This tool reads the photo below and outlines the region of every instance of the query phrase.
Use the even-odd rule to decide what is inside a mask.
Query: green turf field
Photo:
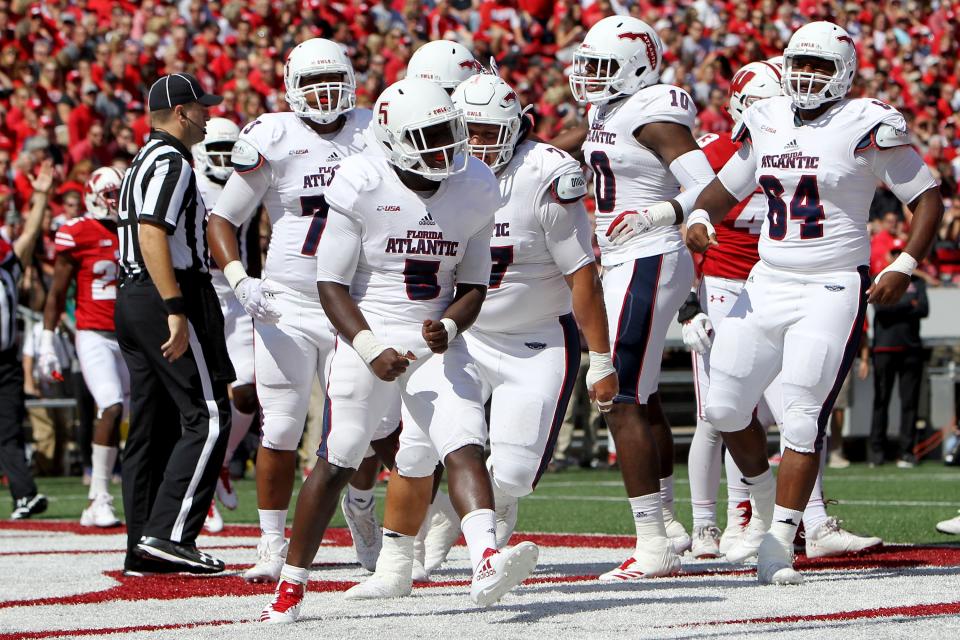
[[[827,498],[839,503],[828,507],[830,513],[840,518],[851,531],[881,536],[887,542],[919,543],[946,542],[952,538],[934,531],[935,522],[955,516],[960,504],[960,471],[930,463],[910,470],[897,469],[893,464],[871,470],[865,465],[854,465],[844,470],[827,470],[825,481]],[[524,531],[625,534],[633,533],[633,529],[618,471],[573,470],[545,475],[534,495],[522,501],[518,529]],[[50,499],[49,510],[40,518],[77,519],[86,502],[86,490],[78,478],[40,478],[37,485]],[[226,523],[256,523],[255,486],[251,479],[236,482],[241,505],[236,512],[221,510]],[[686,466],[676,466],[677,517],[690,529],[691,518]],[[721,488],[720,527],[725,525],[725,490]],[[10,513],[10,502],[0,503],[0,518],[7,519]],[[113,487],[117,505],[122,510],[119,487]],[[333,522],[333,526],[345,526],[339,512]],[[381,498],[386,487],[380,486],[377,493]],[[382,499],[377,506],[382,514]]]

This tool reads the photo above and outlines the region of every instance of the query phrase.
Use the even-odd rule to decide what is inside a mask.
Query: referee
[[[235,378],[226,350],[222,312],[208,272],[205,207],[197,188],[189,148],[204,139],[207,107],[221,103],[222,97],[206,94],[195,77],[186,73],[163,76],[152,85],[148,97],[152,132],[124,175],[119,202],[120,281],[115,316],[118,340],[131,377],[131,418],[123,465],[123,494],[128,533],[125,569],[129,575],[180,571],[211,573],[222,571],[225,563],[197,550],[195,544],[212,499],[225,452],[231,415],[226,385]]]

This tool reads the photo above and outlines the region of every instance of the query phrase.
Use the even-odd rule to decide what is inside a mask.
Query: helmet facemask
[[[578,49],[573,56],[573,71],[569,78],[570,87],[574,97],[579,103],[601,103],[606,102],[620,95],[621,76],[622,62],[616,55],[588,52]]]
[[[853,74],[851,70],[846,69],[846,65],[841,56],[825,52],[809,53],[788,52],[784,56],[783,90],[792,100],[796,107],[804,110],[815,109],[827,103],[842,99],[849,90]],[[799,69],[806,65],[808,60],[821,67],[825,67],[829,64],[833,66],[833,73],[828,73],[826,68],[816,68],[812,71],[803,71]]]
[[[442,117],[410,124],[404,127],[397,138],[389,130],[385,130],[388,137],[384,142],[391,154],[391,161],[402,170],[417,174],[431,180],[440,181],[465,170],[467,165],[468,149],[468,139],[466,125],[461,110],[454,110],[445,112]]]
[[[213,142],[203,142],[196,146],[197,159],[203,167],[203,172],[210,178],[223,182],[229,179],[234,170],[230,160],[233,145],[233,141],[215,141]]]
[[[356,104],[356,83],[352,68],[344,65],[308,67],[292,73],[288,79],[286,97],[292,111],[299,117],[308,119],[318,124],[324,125],[333,123],[343,114],[353,109]]]
[[[470,154],[481,160],[496,173],[512,160],[519,135],[521,122],[519,118],[515,118],[508,121],[472,115],[467,115],[467,124],[470,142],[469,147]]]

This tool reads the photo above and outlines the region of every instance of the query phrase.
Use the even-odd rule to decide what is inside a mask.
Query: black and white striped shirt
[[[17,318],[18,284],[23,272],[22,266],[10,243],[4,237],[0,236],[0,352],[4,352],[16,346],[17,332]]]
[[[139,244],[138,223],[143,222],[159,225],[167,231],[173,269],[207,272],[209,259],[206,238],[206,210],[201,196],[197,189],[191,153],[180,141],[165,132],[153,130],[147,142],[134,159],[122,182],[119,205],[119,233],[121,274],[128,277],[145,273],[146,269]]]

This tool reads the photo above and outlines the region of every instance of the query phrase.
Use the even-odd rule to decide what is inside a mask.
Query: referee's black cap
[[[151,86],[148,99],[149,111],[171,109],[175,106],[196,102],[205,106],[214,106],[220,104],[224,98],[218,95],[206,93],[197,79],[190,73],[176,73],[161,77]]]

